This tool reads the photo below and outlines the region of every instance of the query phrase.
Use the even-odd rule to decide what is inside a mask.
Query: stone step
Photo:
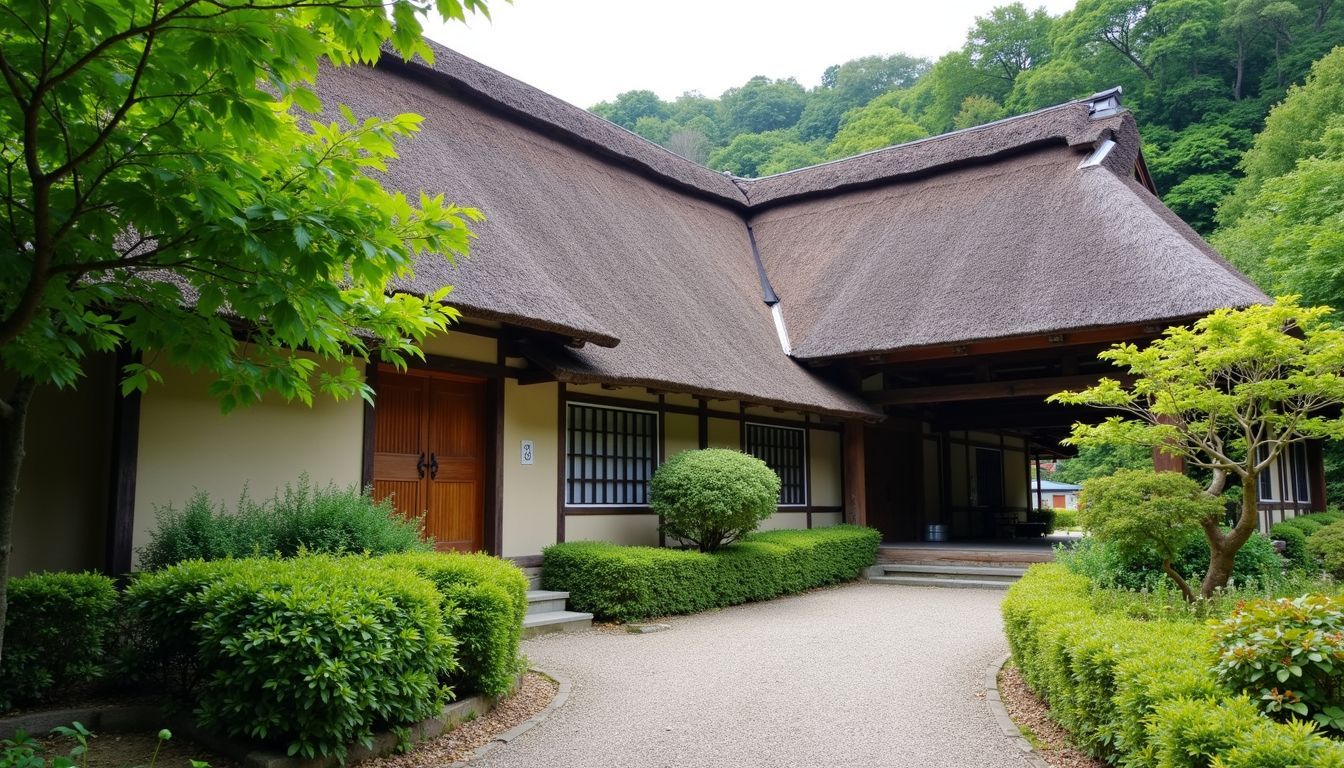
[[[582,631],[591,628],[593,615],[589,613],[559,610],[529,615],[524,618],[522,637],[528,638],[543,634],[554,632],[565,632]]]
[[[567,606],[568,592],[560,591],[536,590],[529,590],[527,594],[528,606],[527,615],[529,616],[554,612],[565,611]]]
[[[867,570],[868,577],[893,576],[910,576],[937,577],[947,579],[963,579],[977,581],[997,581],[1012,583],[1021,578],[1027,570],[1023,567],[998,566],[941,565],[889,564],[876,565]]]
[[[910,586],[918,586],[956,588],[968,588],[1005,590],[1012,586],[1011,582],[988,580],[978,580],[962,578],[949,578],[930,576],[873,576],[867,580],[874,583]]]

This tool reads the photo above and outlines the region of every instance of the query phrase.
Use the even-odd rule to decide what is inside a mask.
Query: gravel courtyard
[[[482,759],[479,765],[557,768],[707,766],[827,767],[1016,768],[1027,765],[994,723],[983,698],[984,668],[1007,651],[998,613],[1003,592],[860,583],[799,596],[668,620],[673,629],[644,636],[607,631],[545,636],[523,643],[532,664],[568,678],[573,684],[570,700],[546,721]]]

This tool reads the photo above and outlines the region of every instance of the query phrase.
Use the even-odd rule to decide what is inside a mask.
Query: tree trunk
[[[1224,534],[1217,520],[1204,520],[1203,526],[1210,550],[1210,564],[1201,585],[1200,598],[1209,599],[1218,588],[1225,587],[1232,574],[1235,555],[1257,529],[1258,511],[1258,477],[1252,473],[1242,479],[1242,509],[1236,525]]]
[[[35,384],[31,378],[20,378],[7,401],[0,401],[0,659],[3,659],[3,644],[5,623],[7,611],[7,591],[12,525],[17,498],[20,471],[24,455],[24,434],[27,414]]]
[[[1171,564],[1171,558],[1164,558],[1162,565],[1164,572],[1176,583],[1187,603],[1192,603],[1196,601],[1196,597],[1187,582],[1174,568]]]
[[[1244,71],[1245,55],[1245,45],[1243,41],[1239,39],[1237,43],[1237,58],[1235,70],[1235,77],[1233,89],[1234,100],[1239,102],[1242,98],[1242,91]]]

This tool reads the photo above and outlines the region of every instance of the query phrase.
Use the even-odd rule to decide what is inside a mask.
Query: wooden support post
[[[1160,447],[1154,447],[1152,451],[1154,470],[1158,472],[1171,472],[1184,473],[1185,467],[1185,463],[1183,457],[1177,456],[1173,456],[1162,451]],[[1171,423],[1169,416],[1159,416],[1159,423]]]
[[[1310,507],[1312,512],[1322,512],[1326,510],[1326,482],[1323,458],[1323,443],[1317,439],[1305,442],[1305,449],[1310,497]]]
[[[860,421],[853,420],[844,422],[843,433],[844,512],[844,522],[858,525],[866,525],[866,460],[864,442],[865,424]]]

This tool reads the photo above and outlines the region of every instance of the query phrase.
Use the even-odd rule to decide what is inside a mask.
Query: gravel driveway
[[[673,629],[645,636],[603,631],[545,636],[523,643],[532,664],[568,678],[574,684],[569,701],[539,726],[487,755],[479,765],[548,768],[707,766],[827,767],[1018,768],[1027,765],[994,723],[983,698],[984,668],[1007,651],[998,613],[1002,592],[859,583],[798,596],[668,620]]]

